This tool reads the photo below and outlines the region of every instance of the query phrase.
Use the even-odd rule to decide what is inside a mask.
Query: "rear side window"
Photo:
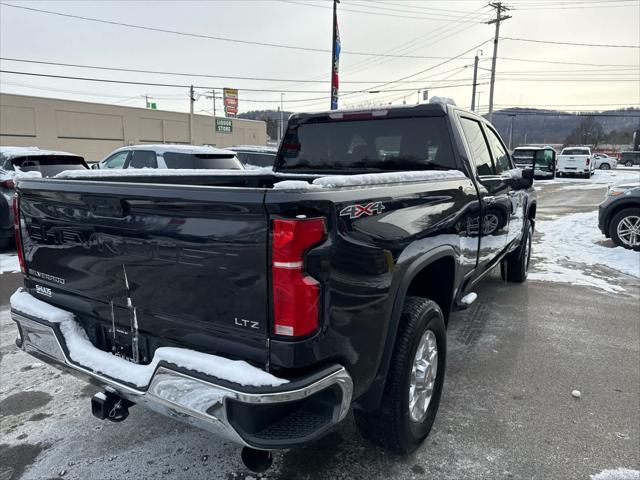
[[[479,122],[465,118],[461,118],[462,127],[470,152],[471,157],[475,164],[478,175],[482,176],[495,174],[488,146]]]
[[[157,161],[155,152],[151,151],[133,150],[131,158],[129,162],[128,168],[157,168]]]
[[[177,152],[166,152],[162,155],[168,168],[173,169],[242,169],[242,165],[235,156],[215,154],[196,154]]]
[[[375,171],[429,170],[434,169],[458,169],[444,117],[414,117],[412,118],[370,118],[359,120],[328,120],[323,118],[313,119],[306,123],[291,125],[286,133],[277,162],[279,170],[316,171],[354,170]]]

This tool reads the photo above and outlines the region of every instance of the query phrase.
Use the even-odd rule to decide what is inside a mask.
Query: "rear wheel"
[[[521,283],[525,281],[527,277],[530,260],[532,243],[533,229],[533,225],[531,221],[527,220],[520,246],[514,251],[508,254],[501,262],[500,266],[502,279],[509,282]]]
[[[364,437],[377,444],[397,453],[405,454],[414,451],[428,434],[433,424],[439,405],[444,379],[446,352],[446,333],[443,315],[438,305],[433,301],[418,297],[407,297],[403,311],[390,367],[380,408],[372,413],[355,409],[354,414],[357,426]]]
[[[609,226],[609,235],[616,245],[635,250],[640,250],[640,208],[628,208],[616,214],[612,219]]]
[[[626,161],[625,164],[626,167],[631,167],[633,166],[633,162],[631,161]]]

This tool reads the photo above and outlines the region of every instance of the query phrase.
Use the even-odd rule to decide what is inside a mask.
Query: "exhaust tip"
[[[241,454],[241,458],[246,468],[256,473],[263,473],[269,469],[274,461],[270,451],[253,449],[249,447],[243,447]]]

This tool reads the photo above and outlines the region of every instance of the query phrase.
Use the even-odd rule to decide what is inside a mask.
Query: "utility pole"
[[[478,50],[476,53],[474,61],[474,62],[473,84],[472,88],[471,111],[475,111],[475,102],[477,83],[477,75],[479,59],[478,52],[482,55],[482,50]]]
[[[503,11],[510,10],[500,2],[496,2],[488,4],[496,10],[496,19],[487,22],[487,24],[496,24],[495,33],[493,55],[492,62],[490,86],[488,118],[490,123],[492,120],[494,97],[495,76],[497,56],[499,37],[500,22],[511,18],[511,16],[505,15],[501,15]]]
[[[190,87],[189,95],[190,103],[189,126],[189,130],[190,144],[194,144],[193,126],[194,104],[195,101],[194,88],[192,84]]]
[[[214,89],[212,90],[211,91],[211,95],[205,95],[205,98],[210,99],[212,99],[213,112],[213,116],[215,120],[216,114],[216,101],[218,97],[216,95],[215,89]]]

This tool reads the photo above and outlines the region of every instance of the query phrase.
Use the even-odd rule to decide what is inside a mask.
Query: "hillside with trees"
[[[513,119],[513,134],[512,147],[525,144],[584,144],[595,145],[608,143],[622,145],[631,145],[634,130],[640,129],[640,108],[631,108],[577,114],[560,110],[513,108],[494,111],[493,122],[503,139],[508,143],[511,123]],[[237,117],[265,121],[267,125],[267,133],[274,140],[278,138],[277,132],[280,119],[280,112],[276,110],[261,110],[242,113]],[[293,112],[284,112],[285,122]]]

